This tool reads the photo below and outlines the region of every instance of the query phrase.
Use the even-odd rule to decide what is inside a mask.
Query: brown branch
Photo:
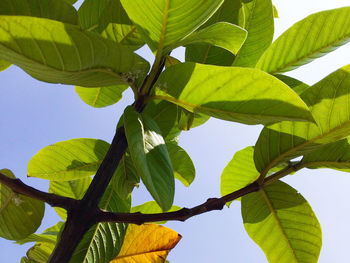
[[[108,212],[101,210],[97,213],[98,218],[96,219],[100,222],[108,222],[131,223],[140,225],[141,224],[149,222],[164,221],[184,221],[194,216],[211,211],[216,210],[222,210],[224,206],[227,202],[232,201],[249,193],[259,191],[260,187],[258,183],[255,182],[239,190],[224,196],[220,198],[211,198],[202,204],[192,208],[183,208],[177,211],[171,212],[151,214],[133,213],[118,213]]]
[[[36,189],[23,183],[20,179],[16,179],[10,178],[4,174],[0,173],[0,183],[8,187],[16,193],[24,195],[47,203],[53,207],[60,207],[70,211],[73,207],[77,205],[77,200],[71,198],[65,197],[50,193],[47,193]]]

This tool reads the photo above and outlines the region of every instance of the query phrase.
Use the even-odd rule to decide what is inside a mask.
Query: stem
[[[272,175],[265,178],[263,182],[263,186],[271,184],[276,181],[288,175],[293,172],[295,172],[303,168],[304,167],[302,163],[300,162],[296,162],[298,163],[288,165],[288,166],[281,170],[277,172]]]

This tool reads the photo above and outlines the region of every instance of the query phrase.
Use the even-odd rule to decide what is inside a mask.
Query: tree
[[[76,14],[66,3],[56,2],[64,14],[37,14],[52,20],[29,17],[2,17],[1,58],[19,66],[34,77],[45,81],[96,87],[96,85],[115,85],[96,89],[76,87],[78,94],[89,103],[95,103],[97,92],[105,105],[102,94],[116,103],[127,83],[134,89],[136,100],[134,108],[128,107],[119,126],[116,143],[122,144],[111,157],[120,157],[126,170],[135,177],[123,182],[121,165],[105,195],[114,191],[115,205],[106,206],[106,198],[99,204],[113,212],[130,211],[126,201],[134,183],[141,179],[164,212],[170,208],[174,192],[172,167],[179,170],[175,175],[188,185],[194,177],[190,159],[173,141],[179,131],[206,121],[206,115],[247,124],[266,124],[254,149],[250,147],[237,153],[222,175],[223,194],[232,193],[222,199],[212,199],[197,211],[222,208],[224,203],[242,195],[243,216],[248,233],[259,243],[259,235],[253,231],[261,226],[261,220],[276,214],[281,223],[279,231],[285,232],[293,226],[281,220],[287,214],[299,213],[299,224],[314,224],[314,233],[302,228],[306,237],[314,237],[312,248],[306,249],[315,255],[306,262],[316,261],[320,247],[318,222],[307,202],[290,187],[275,180],[304,167],[318,168],[324,166],[340,169],[346,169],[347,137],[346,102],[346,89],[349,84],[348,67],[344,67],[310,88],[298,81],[275,73],[287,70],[286,66],[294,66],[294,59],[301,63],[301,58],[310,58],[325,47],[332,48],[346,42],[348,38],[349,8],[327,11],[308,17],[271,45],[273,30],[272,6],[270,1],[251,1],[235,7],[235,1],[227,1],[220,8],[221,1],[207,1],[208,6],[193,6],[193,16],[179,19],[184,10],[178,13],[169,12],[168,28],[181,22],[187,27],[175,27],[174,31],[158,31],[152,27],[157,21],[142,17],[149,7],[140,1],[141,8],[135,9],[132,3],[121,1],[128,15],[137,25],[136,30],[117,2],[99,3],[107,6],[96,22],[87,19],[95,9],[90,6],[92,2],[86,1],[78,13],[81,28],[96,32],[88,33],[68,24],[76,22]],[[147,219],[176,219],[193,215],[187,210],[150,216],[135,214],[111,214],[95,208],[108,183],[107,174],[113,175],[116,165],[108,169],[110,159],[107,158],[107,171],[100,167],[82,203],[57,196],[69,194],[66,189],[72,189],[77,199],[90,183],[89,177],[95,173],[107,150],[108,144],[102,141],[82,139],[63,142],[41,150],[29,163],[28,175],[51,179],[50,190],[55,196],[29,189],[18,181],[7,179],[12,174],[7,170],[3,170],[2,182],[18,193],[25,194],[53,205],[67,208],[71,214],[59,242],[64,249],[71,248],[80,241],[79,230],[81,235],[95,222],[96,218],[140,223]],[[2,216],[5,223],[15,225],[3,230],[3,236],[17,240],[23,238],[35,230],[41,220],[43,203],[31,200],[10,192],[2,185],[2,200],[10,200],[15,213],[21,213],[26,206],[37,208],[29,225],[18,232],[18,223],[9,219],[4,208]],[[129,48],[138,48],[144,39],[158,54],[150,72],[145,80],[148,69],[146,62],[116,43],[126,31],[141,32],[127,39]],[[26,240],[37,240],[40,244],[27,255],[35,261],[52,248],[61,225],[52,228],[49,236],[29,236]],[[286,261],[293,252],[299,260],[304,254],[291,235],[299,235],[296,230],[284,235],[272,234],[262,242],[283,242],[290,245],[283,253]],[[208,64],[179,63],[167,54],[178,45],[187,45],[186,60]],[[212,19],[203,24],[218,7],[223,11],[237,10],[237,15],[229,17],[229,22],[242,26],[215,22],[228,20],[217,11]],[[264,210],[263,218],[249,216],[255,210],[253,199],[262,202],[258,208]],[[202,42],[217,46],[209,49],[216,55],[203,60],[204,46]],[[122,242],[108,243],[107,251],[117,256]],[[111,223],[110,233],[119,230],[121,240],[126,226]],[[329,90],[336,87],[334,106],[329,107]],[[59,244],[52,262],[65,262],[58,256],[70,253],[61,253]],[[122,134],[123,124],[130,149],[126,155],[119,150],[126,149],[126,141]],[[276,251],[263,247],[270,261],[275,262],[273,258]],[[281,139],[280,145],[272,138],[272,145],[266,144],[266,140],[275,135]],[[329,124],[322,119],[326,115],[335,114]],[[102,187],[95,187],[99,177],[106,180]],[[5,15],[25,15],[26,9]],[[312,32],[303,38],[295,38],[295,33],[302,36],[301,32]],[[120,9],[116,18],[107,13]],[[311,127],[307,137],[303,132],[303,127]],[[238,171],[236,165],[245,161],[246,165]],[[302,161],[290,161],[301,155],[305,156]],[[270,197],[277,187],[280,196]],[[254,12],[258,13],[257,18],[262,19],[254,24]],[[278,50],[290,51],[277,57]],[[161,74],[162,66],[167,63],[169,67]],[[160,113],[160,109],[167,110],[165,118]],[[239,19],[242,13],[247,15],[246,20]],[[262,40],[255,46],[254,37]],[[252,33],[247,37],[243,27]],[[156,103],[149,98],[165,100]],[[272,208],[272,212],[265,208],[267,203]],[[79,262],[79,253],[72,258]],[[51,21],[58,18],[66,23]],[[61,57],[54,54],[62,49]],[[255,194],[245,195],[249,192],[258,190]],[[288,203],[277,203],[280,198]],[[233,64],[238,67],[221,67]],[[260,154],[261,149],[270,155]],[[291,147],[290,142],[296,143],[296,147]],[[301,217],[306,211],[310,216]],[[101,38],[99,34],[115,42]],[[90,69],[87,74],[81,69]],[[90,242],[87,235],[84,242]],[[319,135],[317,126],[322,129]],[[271,74],[262,73],[261,69]],[[165,145],[160,134],[165,138]]]

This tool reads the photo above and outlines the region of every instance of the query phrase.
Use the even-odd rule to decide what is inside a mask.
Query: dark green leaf
[[[309,88],[310,87],[306,84],[298,80],[288,76],[280,74],[276,74],[275,77],[282,81],[295,91],[298,95],[301,95],[305,90]]]

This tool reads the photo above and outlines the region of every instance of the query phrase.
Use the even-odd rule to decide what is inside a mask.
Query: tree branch
[[[8,187],[16,193],[24,195],[47,203],[53,207],[60,207],[69,210],[73,209],[77,205],[78,201],[74,199],[60,196],[55,194],[43,192],[25,184],[19,179],[10,178],[4,174],[0,173],[0,183]]]
[[[202,204],[192,208],[183,208],[177,211],[171,212],[151,214],[133,213],[118,213],[108,212],[101,210],[97,213],[97,221],[102,222],[108,222],[131,223],[140,225],[141,224],[149,222],[164,221],[184,221],[194,216],[211,211],[216,210],[222,210],[225,204],[230,201],[234,200],[249,193],[259,191],[261,186],[256,182],[255,182],[239,190],[224,196],[220,198],[211,198]]]

